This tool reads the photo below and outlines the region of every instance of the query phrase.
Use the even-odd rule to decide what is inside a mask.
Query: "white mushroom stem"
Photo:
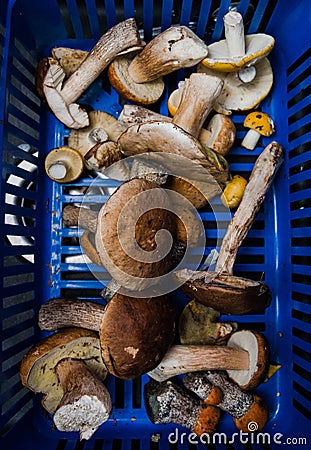
[[[64,392],[63,397],[54,415],[53,419],[56,426],[60,431],[80,431],[80,439],[90,439],[99,426],[108,420],[112,407],[110,395],[107,389],[101,381],[96,377],[92,373],[82,361],[68,359],[64,359],[56,366],[56,370],[59,380]]]
[[[245,55],[245,42],[244,29],[243,18],[241,14],[235,11],[230,11],[225,15],[223,19],[224,20],[225,34],[230,58],[234,58],[237,57],[237,58],[241,57]]]
[[[240,58],[245,56],[245,40],[243,18],[241,14],[235,11],[231,11],[225,15],[223,19],[224,20],[225,34],[228,50],[230,58]],[[247,68],[239,69],[238,76],[242,82],[247,83],[253,81],[256,75],[256,68],[252,67],[251,69]]]
[[[209,370],[241,370],[248,371],[249,367],[249,353],[241,348],[233,348],[226,346],[198,345],[173,345],[167,352],[159,365],[153,370],[148,373],[149,376],[158,381],[163,381],[177,375],[189,372]]]
[[[215,76],[206,76],[206,74],[200,73],[193,73],[189,78],[185,80],[180,104],[175,115],[171,121],[194,137],[198,138],[201,129],[217,98],[220,94],[223,86],[223,81],[219,78]]]
[[[61,161],[59,161],[51,164],[48,168],[48,172],[51,177],[57,180],[61,180],[65,178],[67,174],[68,169],[65,163]]]
[[[249,129],[241,143],[241,146],[249,150],[254,150],[260,138],[261,134],[257,132],[257,131],[253,129]]]
[[[107,132],[106,133],[105,129],[99,127],[92,130],[91,131],[89,134],[90,139],[94,141],[96,143],[102,143],[108,141],[109,139]]]

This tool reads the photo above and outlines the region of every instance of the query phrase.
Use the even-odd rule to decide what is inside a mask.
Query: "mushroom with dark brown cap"
[[[219,312],[196,301],[197,300],[191,300],[184,308],[179,318],[179,336],[181,344],[194,345],[209,345],[222,344],[229,339],[230,335],[237,330],[237,322],[219,322],[220,314]]]
[[[197,399],[193,397],[182,388],[176,384],[170,381],[163,383],[159,383],[154,380],[150,380],[144,387],[144,401],[147,414],[151,422],[155,424],[168,424],[172,423],[180,425],[189,429],[198,436],[214,433],[219,422],[220,416],[220,411],[217,405],[217,401],[220,401],[222,397],[220,390],[215,388],[210,397],[210,401],[205,402],[201,402]]]
[[[251,330],[243,330],[233,333],[230,337],[226,346],[204,345],[172,345],[169,349],[160,363],[157,367],[148,373],[150,377],[158,381],[163,381],[177,375],[189,372],[203,371],[208,370],[226,370],[231,379],[237,383],[243,389],[253,389],[261,383],[267,372],[269,365],[269,348],[268,343],[262,334]]]
[[[136,83],[131,77],[128,69],[136,54],[128,54],[126,55],[118,56],[110,63],[108,70],[108,75],[111,86],[125,99],[135,103],[149,105],[158,101],[163,94],[165,85],[163,80],[161,77],[144,83]]]
[[[43,84],[43,90],[46,100],[56,117],[63,123],[70,128],[82,128],[89,125],[89,121],[87,113],[81,109],[79,105],[74,103],[99,75],[121,51],[139,44],[140,42],[139,35],[134,18],[130,18],[110,28],[98,41],[88,55],[73,74],[65,81],[66,74],[60,64],[57,66],[53,65],[49,67],[46,73]]]
[[[171,301],[165,296],[150,298],[135,298],[116,293],[105,307],[99,304],[85,301],[64,299],[54,299],[47,302],[42,305],[39,312],[39,328],[50,331],[69,326],[83,327],[99,332],[102,358],[109,372],[117,377],[124,379],[131,379],[149,371],[158,364],[171,344],[174,337],[175,327],[175,313]]]
[[[129,67],[129,73],[132,79],[137,83],[143,83],[151,81],[177,70],[181,68],[192,67],[207,56],[208,52],[207,47],[203,41],[191,30],[187,26],[180,25],[171,27],[159,34],[147,44],[141,52],[134,58]]]
[[[207,371],[203,372],[188,373],[184,377],[183,382],[186,388],[194,393],[203,400],[208,400],[214,387],[220,388],[222,395],[222,400],[218,403],[218,407],[231,415],[234,423],[239,430],[248,433],[252,431],[261,431],[267,423],[269,414],[268,408],[264,400],[258,394],[241,390],[237,384],[230,380],[225,372]],[[252,430],[251,423],[257,423],[256,430]]]
[[[72,148],[64,146],[61,146],[50,151],[45,159],[45,170],[47,175],[54,181],[61,183],[66,183],[74,181],[81,175],[84,169],[84,162],[83,158],[80,153],[76,150]]]
[[[270,303],[271,299],[271,292],[267,285],[263,283],[232,275],[234,262],[239,248],[250,228],[263,201],[269,187],[282,159],[282,147],[275,142],[271,142],[257,158],[241,202],[230,222],[222,242],[216,266],[215,271],[192,271],[186,268],[175,273],[179,281],[184,281],[182,288],[186,294],[200,302],[215,309],[224,314],[243,314],[263,312]]]
[[[249,130],[241,142],[241,146],[250,150],[253,150],[256,146],[260,137],[264,136],[268,137],[272,135],[275,130],[273,121],[271,117],[266,113],[258,111],[253,111],[247,115],[244,121],[244,127],[249,128]]]
[[[57,429],[61,431],[80,431],[80,440],[84,439],[88,440],[101,425],[108,420],[112,409],[112,404],[109,392],[100,379],[93,375],[84,362],[70,358],[61,360],[57,365],[55,369],[64,394],[57,408],[53,417],[53,421]]]
[[[54,414],[64,394],[62,384],[59,380],[55,369],[60,361],[70,358],[84,362],[90,371],[104,381],[107,373],[107,369],[102,360],[98,335],[92,331],[81,328],[67,328],[49,336],[42,340],[29,350],[22,360],[20,371],[21,382],[26,387],[36,393],[43,393],[42,405],[49,413]],[[92,381],[93,375],[87,378]],[[78,367],[77,373],[80,372]]]

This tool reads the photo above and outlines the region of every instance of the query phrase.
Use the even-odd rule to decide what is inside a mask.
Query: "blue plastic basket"
[[[281,441],[299,448],[299,437],[308,441],[304,448],[311,447],[310,419],[311,415],[311,308],[310,304],[311,264],[311,184],[310,179],[311,121],[310,29],[311,5],[309,0],[243,0],[232,3],[228,0],[158,0],[123,0],[0,0],[0,136],[2,153],[0,197],[1,337],[1,449],[64,450],[78,449],[131,450],[278,448]],[[98,300],[102,285],[75,256],[81,254],[77,229],[62,228],[61,213],[64,204],[82,202],[83,195],[78,190],[92,182],[86,178],[70,185],[55,184],[45,176],[43,162],[48,150],[65,143],[69,132],[39,101],[34,88],[34,71],[38,60],[57,44],[89,49],[108,28],[125,18],[134,17],[147,42],[157,32],[177,23],[188,25],[207,42],[218,40],[223,34],[223,16],[232,5],[242,13],[247,33],[266,32],[276,38],[275,48],[269,57],[275,74],[274,88],[262,107],[274,118],[276,125],[275,139],[285,147],[285,160],[254,224],[239,252],[235,272],[258,280],[262,275],[272,290],[273,302],[263,315],[231,317],[243,326],[263,331],[271,345],[272,361],[281,365],[281,369],[258,389],[269,405],[270,418],[265,430],[271,436],[270,444],[253,441],[211,445],[191,443],[185,438],[174,445],[166,438],[177,427],[151,424],[146,415],[142,399],[143,386],[148,380],[148,376],[125,382],[109,377],[107,382],[115,406],[110,420],[101,427],[90,441],[80,443],[77,434],[60,432],[52,428],[51,420],[44,415],[38,398],[22,387],[19,378],[19,367],[22,356],[42,336],[37,325],[37,313],[41,303],[53,297],[66,296]],[[261,147],[250,153],[238,145],[243,135],[243,114],[234,114],[233,119],[237,127],[237,144],[231,152],[229,160],[232,172],[248,176]],[[112,89],[100,88],[92,106],[117,116],[122,107],[118,94]],[[176,73],[170,80],[158,110],[166,115],[168,94],[184,73]],[[203,211],[201,215],[206,225],[207,238],[213,240],[216,225],[211,214]],[[223,415],[219,429],[230,437],[235,431],[230,417]],[[103,180],[98,182],[101,187],[113,187],[113,182]],[[186,298],[179,292],[175,297],[182,304]],[[92,199],[96,204],[104,199],[95,194]],[[274,441],[275,433],[282,434]]]

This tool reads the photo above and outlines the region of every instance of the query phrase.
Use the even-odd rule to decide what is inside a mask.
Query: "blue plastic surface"
[[[66,186],[50,182],[44,172],[44,157],[51,149],[65,143],[69,132],[38,100],[34,87],[34,72],[37,61],[56,44],[90,49],[104,31],[118,22],[134,15],[143,31],[144,39],[150,41],[154,30],[164,30],[174,22],[188,25],[209,43],[223,37],[223,17],[232,2],[247,19],[246,27],[247,33],[266,32],[276,37],[276,45],[269,57],[276,77],[272,91],[261,107],[272,116],[276,125],[275,139],[284,146],[285,160],[265,200],[264,205],[238,254],[235,272],[258,280],[264,273],[264,280],[271,288],[273,296],[272,304],[263,315],[229,317],[244,326],[262,331],[270,343],[272,361],[282,368],[257,390],[269,404],[270,418],[265,430],[271,437],[270,447],[248,441],[248,448],[280,448],[272,437],[280,432],[284,439],[306,438],[308,442],[303,448],[309,448],[311,444],[310,422],[311,352],[311,265],[310,166],[311,74],[310,30],[311,6],[309,0],[294,2],[287,0],[195,1],[149,0],[139,1],[13,0],[0,3],[0,135],[2,154],[1,161],[0,209],[1,337],[1,448],[7,450],[36,449],[83,449],[125,450],[207,448],[202,444],[188,446],[187,440],[171,446],[166,438],[177,427],[154,425],[148,420],[143,405],[142,390],[149,377],[124,383],[109,376],[107,382],[114,404],[113,415],[89,442],[79,444],[77,434],[57,432],[43,412],[39,400],[21,386],[18,373],[22,356],[43,334],[39,332],[36,320],[39,306],[49,298],[69,295],[98,301],[102,283],[86,275],[89,270],[87,265],[66,260],[67,256],[81,255],[77,229],[62,228],[61,213],[64,204],[82,202],[83,195],[68,191],[90,185],[92,180],[85,178]],[[234,114],[232,118],[237,127],[237,141],[229,156],[231,172],[248,176],[262,147],[258,145],[253,153],[241,148],[240,143],[244,135],[243,124],[244,114]],[[112,88],[108,93],[95,83],[86,95],[91,106],[118,116],[122,108],[119,96]],[[167,115],[167,99],[172,87],[185,75],[180,72],[171,77],[158,110]],[[201,216],[206,225],[207,239],[213,239],[217,234],[212,213],[202,211]],[[218,430],[230,436],[236,431],[230,417],[223,415]],[[11,224],[7,222],[8,215],[26,219],[26,223]],[[183,294],[177,293],[174,300],[180,309],[187,300]],[[32,163],[35,169],[30,172],[18,166],[21,161]],[[109,198],[94,194],[89,200],[96,204]],[[117,186],[110,180],[96,181],[103,188]],[[24,181],[19,186],[8,182],[12,174]],[[11,245],[6,236],[22,237],[18,244]],[[24,201],[10,205],[7,194]],[[19,144],[30,144],[32,152],[25,151]],[[235,442],[230,448],[245,448],[242,443]],[[108,281],[109,277],[104,269],[96,268]],[[271,138],[262,138],[262,145],[266,145]],[[216,449],[229,448],[222,444],[216,444]],[[189,431],[179,428],[180,433]]]

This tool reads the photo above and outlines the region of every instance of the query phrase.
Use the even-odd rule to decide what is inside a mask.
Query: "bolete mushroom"
[[[64,70],[67,79],[78,69],[81,64],[86,58],[90,52],[84,50],[76,49],[65,47],[54,47],[51,51],[53,58],[57,60]]]
[[[207,371],[201,372],[189,373],[185,375],[183,380],[184,386],[195,394],[204,401],[208,400],[215,386],[221,389],[222,395],[222,400],[218,403],[218,407],[231,415],[234,423],[239,430],[248,433],[252,431],[261,431],[267,423],[269,414],[268,408],[264,400],[258,394],[240,389],[239,386],[230,380],[225,372]],[[252,423],[256,423],[255,427],[252,430]]]
[[[131,77],[128,69],[135,56],[136,55],[130,54],[116,57],[109,66],[108,71],[108,75],[111,86],[125,99],[135,103],[148,105],[157,102],[163,94],[165,85],[163,80],[161,77],[151,81],[143,83],[136,83]]]
[[[227,183],[225,188],[221,196],[221,200],[223,204],[229,208],[237,208],[239,205],[243,197],[245,189],[247,185],[247,180],[239,175],[234,175],[232,179]]]
[[[153,369],[160,362],[173,340],[175,329],[175,312],[171,301],[165,296],[150,298],[142,298],[128,297],[117,292],[105,306],[91,302],[66,299],[52,299],[41,306],[39,313],[39,328],[49,331],[70,326],[82,327],[99,332],[101,353],[104,362],[109,372],[115,376],[124,379],[132,379]]]
[[[64,394],[57,408],[53,417],[53,421],[57,429],[61,431],[80,431],[80,440],[84,439],[89,440],[99,426],[108,420],[112,409],[112,404],[109,392],[100,379],[93,375],[85,363],[79,360],[69,358],[63,359],[56,365],[55,370],[63,390]]]
[[[69,358],[83,361],[92,372],[102,380],[106,379],[107,369],[102,360],[98,335],[92,331],[81,328],[69,328],[60,331],[47,337],[31,348],[23,358],[20,369],[20,375],[22,384],[35,393],[43,393],[42,405],[49,413],[54,414],[64,394],[62,384],[58,378],[55,368],[60,361],[65,360]],[[92,382],[93,376],[84,377],[85,383],[88,380]],[[79,375],[80,371],[78,367],[77,374]]]
[[[233,267],[238,250],[249,230],[263,201],[269,187],[282,159],[282,147],[277,142],[271,142],[257,158],[247,185],[241,202],[230,222],[222,242],[214,273],[210,271],[192,271],[186,268],[175,273],[180,282],[184,281],[182,288],[186,294],[200,302],[217,310],[223,314],[246,314],[263,312],[270,303],[271,299],[271,292],[267,285],[261,282],[233,276]]]
[[[91,261],[93,263],[99,266],[102,266],[102,264],[95,245],[95,235],[90,230],[86,229],[82,234],[80,240],[80,244],[83,250],[86,255]]]
[[[144,387],[144,401],[147,414],[151,422],[155,424],[167,424],[172,423],[180,425],[189,429],[198,436],[214,433],[219,422],[220,416],[220,411],[215,403],[221,399],[221,392],[214,393],[210,396],[211,400],[204,403],[189,395],[186,391],[176,384],[170,381],[161,384],[151,379]]]
[[[244,121],[244,127],[249,128],[249,130],[242,141],[241,146],[250,150],[254,150],[256,146],[261,135],[268,137],[272,135],[275,130],[273,121],[271,117],[266,113],[258,111],[254,111],[247,115]]]
[[[269,35],[261,33],[244,36],[244,29],[243,18],[239,12],[235,11],[231,11],[223,16],[225,32],[225,39],[211,44],[208,47],[209,54],[201,63],[208,68],[221,72],[238,72],[241,81],[250,82],[256,74],[256,70],[254,70],[254,64],[270,53],[274,46],[275,41],[273,37]]]
[[[50,151],[45,159],[45,170],[47,175],[54,181],[61,183],[66,183],[74,181],[82,174],[84,167],[84,162],[83,158],[80,153],[76,150],[72,148],[64,146],[61,146]]]
[[[270,62],[267,58],[263,58],[256,63],[254,67],[256,68],[256,75],[252,81],[245,83],[242,82],[236,73],[225,73],[217,72],[206,67],[202,63],[198,67],[198,72],[219,76],[224,82],[223,88],[221,93],[214,103],[214,108],[218,113],[222,113],[229,116],[233,111],[246,111],[257,107],[263,99],[267,97],[273,85],[273,73]]]
[[[149,82],[177,70],[181,68],[191,67],[195,65],[207,56],[208,52],[207,47],[203,41],[191,30],[187,26],[180,25],[170,27],[158,35],[148,43],[140,53],[134,58],[129,67],[129,73],[132,79],[137,83],[142,83]]]
[[[267,372],[269,365],[269,348],[268,343],[265,338],[261,333],[249,330],[242,330],[234,333],[230,336],[226,346],[206,345],[172,345],[168,350],[164,357],[157,367],[148,373],[150,377],[158,381],[163,381],[180,374],[191,372],[210,370],[226,370],[231,379],[239,385],[242,389],[246,389],[254,388],[260,384]]]
[[[122,157],[122,154],[119,149],[117,143],[110,141],[100,142],[96,144],[85,154],[84,158],[88,168],[98,171],[104,172],[111,166],[115,163],[121,161]]]
[[[99,75],[121,51],[140,43],[139,34],[134,19],[130,18],[110,28],[98,41],[85,59],[71,76],[65,81],[65,72],[61,65],[51,65],[48,69],[43,82],[43,91],[47,102],[56,117],[63,123],[70,128],[82,128],[89,125],[88,114],[80,108],[78,104],[74,103]]]
[[[220,314],[219,312],[192,299],[184,308],[179,318],[179,336],[181,344],[192,345],[215,345],[222,344],[229,338],[231,334],[237,330],[237,322],[219,322]]]

